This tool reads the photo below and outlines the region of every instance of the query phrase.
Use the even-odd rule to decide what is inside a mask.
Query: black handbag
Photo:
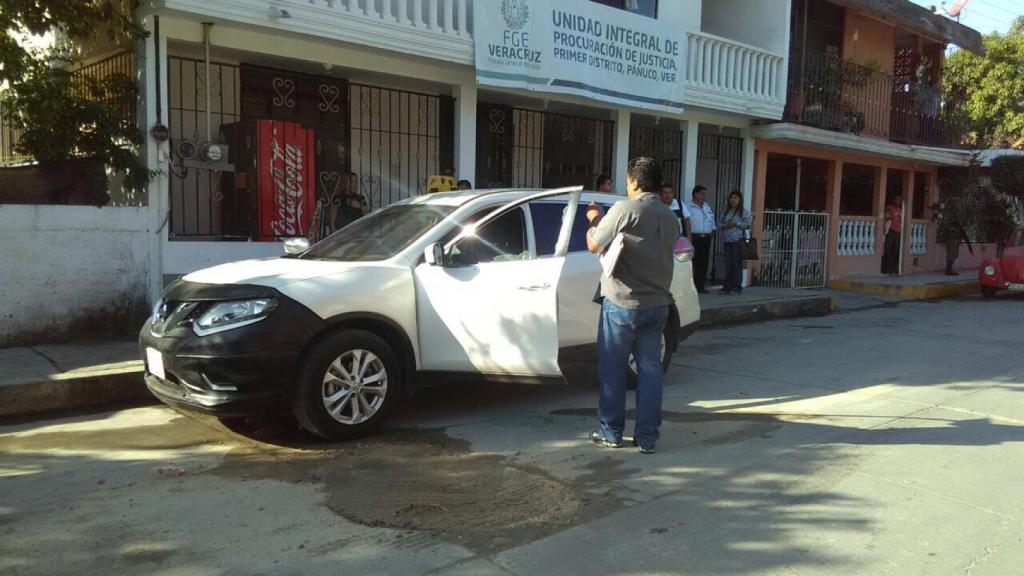
[[[740,242],[741,259],[745,261],[755,261],[759,260],[758,249],[758,243],[757,239],[751,236],[744,239]]]

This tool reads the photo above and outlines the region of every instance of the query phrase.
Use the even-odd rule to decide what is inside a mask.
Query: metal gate
[[[477,188],[525,187],[530,188],[552,188],[574,185],[593,186],[598,175],[610,173],[613,135],[613,122],[603,120],[516,108],[504,105],[480,102],[478,109],[477,152]]]
[[[707,188],[707,202],[713,207],[716,217],[720,217],[726,212],[729,193],[741,189],[743,138],[714,134],[700,134],[698,138],[698,184]],[[715,234],[709,268],[710,277],[714,281],[724,281],[726,270],[722,234]]]
[[[452,171],[454,160],[454,106],[451,97],[349,83],[343,79],[261,67],[214,62],[210,65],[209,132],[214,141],[227,145],[233,156],[248,147],[244,124],[260,118],[293,122],[315,131],[316,192],[318,201],[326,205],[346,185],[345,172],[355,171],[360,192],[374,209],[424,192],[429,176]],[[170,239],[252,240],[256,238],[255,197],[241,171],[235,173],[187,165],[182,153],[206,141],[206,69],[204,61],[174,56],[168,58],[169,96],[169,125],[171,133]]]
[[[675,190],[677,199],[681,202],[689,197],[681,189],[682,166],[681,159],[683,144],[683,135],[677,122],[668,120],[653,124],[640,124],[640,118],[634,116],[630,131],[629,151],[628,158],[634,158],[640,156],[646,156],[654,158],[661,168],[663,181],[673,186]]]
[[[768,287],[787,288],[811,288],[824,287],[826,283],[826,263],[829,225],[827,213],[817,213],[778,211],[765,211],[761,242],[760,269],[754,280],[757,285]]]

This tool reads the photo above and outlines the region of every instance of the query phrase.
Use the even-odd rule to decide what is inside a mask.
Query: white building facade
[[[681,199],[698,183],[708,187],[712,203],[720,205],[731,190],[742,190],[750,206],[754,168],[754,124],[782,118],[786,96],[790,15],[789,0],[150,0],[137,13],[149,36],[127,51],[98,53],[95,60],[126,57],[138,71],[142,96],[136,115],[147,134],[145,161],[154,174],[146,197],[117,200],[102,209],[77,206],[2,206],[3,236],[19,255],[3,280],[7,316],[0,343],[18,343],[66,331],[70,317],[86,329],[130,301],[132,313],[120,324],[129,328],[169,281],[195,270],[228,261],[281,254],[280,238],[292,235],[321,236],[330,231],[330,202],[352,179],[372,209],[427,192],[432,176],[449,175],[479,187],[545,187],[580,185],[592,190],[598,175],[609,175],[621,193],[629,157],[654,156]],[[561,48],[557,70],[537,69],[517,81],[487,73],[479,66],[490,45],[504,46],[497,55],[551,58]],[[62,275],[69,262],[77,266],[74,284]],[[44,295],[39,286],[56,287]]]
[[[446,173],[473,182],[476,187],[549,187],[580,184],[592,189],[597,175],[608,174],[621,192],[628,157],[652,155],[662,163],[666,180],[685,193],[699,183],[709,187],[713,199],[738,189],[750,198],[754,147],[747,130],[759,119],[781,119],[785,101],[789,8],[786,0],[569,1],[503,0],[161,0],[141,16],[150,35],[139,61],[146,80],[147,128],[161,123],[169,127],[169,142],[150,141],[149,163],[160,174],[151,184],[150,207],[167,232],[159,237],[159,283],[208,265],[253,256],[276,255],[281,248],[266,231],[266,194],[259,198],[259,170],[246,172],[260,152],[248,154],[259,120],[269,120],[282,135],[293,125],[309,131],[293,137],[310,146],[303,159],[311,194],[322,200],[343,187],[351,171],[372,209],[427,191],[429,177]],[[598,75],[595,86],[567,91],[550,82],[492,82],[478,70],[477,49],[489,43],[522,48],[523,40],[509,33],[505,14],[519,9],[535,20],[525,57],[541,49],[558,14],[591,18],[591,29],[572,27],[574,48],[590,38],[590,56],[615,55],[608,27],[626,22],[637,35],[649,33],[658,45],[620,34],[622,47],[670,52],[674,62],[659,61],[670,74],[652,81],[635,71],[636,83]],[[660,90],[676,96],[668,107],[653,98],[617,99],[606,93],[652,92]],[[225,147],[228,156],[214,163],[201,157],[208,141]],[[557,72],[589,77],[585,61]]]

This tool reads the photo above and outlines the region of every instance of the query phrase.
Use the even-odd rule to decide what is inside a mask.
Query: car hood
[[[343,262],[316,260],[304,260],[292,258],[268,258],[239,261],[216,266],[191,273],[184,277],[184,281],[203,284],[224,285],[240,284],[264,286],[274,288],[301,281],[346,272],[357,268],[363,264],[355,262]]]

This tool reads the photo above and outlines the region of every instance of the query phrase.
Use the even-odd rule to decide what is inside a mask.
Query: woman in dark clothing
[[[718,228],[721,232],[724,250],[726,273],[725,284],[721,291],[724,294],[742,294],[742,269],[743,263],[740,243],[744,241],[746,232],[751,226],[751,213],[743,207],[743,198],[739,191],[733,191],[728,198],[728,206],[719,220]]]

